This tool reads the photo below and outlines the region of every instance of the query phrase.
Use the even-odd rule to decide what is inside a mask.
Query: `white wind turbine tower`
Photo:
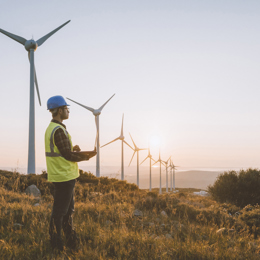
[[[36,89],[38,97],[39,103],[41,106],[41,103],[38,85],[35,68],[34,63],[34,51],[40,46],[51,36],[65,25],[71,21],[68,21],[49,33],[36,41],[32,40],[26,40],[25,38],[15,35],[4,30],[0,29],[0,32],[4,34],[14,40],[23,45],[28,53],[30,65],[30,94],[29,117],[29,133],[28,154],[28,162],[27,173],[35,173],[35,113],[34,90],[34,81],[35,83]]]
[[[134,145],[134,149],[132,148],[134,151],[133,155],[129,164],[129,167],[136,152],[137,154],[137,185],[139,188],[139,151],[142,150],[147,150],[147,148],[138,148],[134,142],[130,133],[129,133],[131,138]]]
[[[166,171],[166,191],[168,194],[168,167],[169,169],[168,163],[171,158],[171,156],[170,156],[167,161],[163,161],[164,165],[165,163]]]
[[[151,173],[152,166],[151,163],[152,159],[155,163],[155,160],[153,159],[151,154],[150,153],[150,147],[148,150],[148,156],[144,159],[140,165],[147,159],[150,158],[149,162],[150,164],[150,174],[149,178],[150,177],[149,189],[151,192],[152,188]]]
[[[123,113],[122,122],[121,131],[120,136],[108,143],[102,146],[101,147],[101,148],[118,140],[121,140],[122,144],[121,145],[121,180],[124,180],[124,143],[128,145],[132,150],[133,148],[124,140],[125,138],[123,134],[123,125],[124,115]]]
[[[111,96],[100,108],[96,109],[83,105],[69,98],[66,98],[73,102],[83,107],[92,112],[95,117],[96,126],[97,130],[97,147],[96,164],[96,177],[100,177],[100,150],[99,133],[99,115],[100,115],[102,110],[104,107],[110,100],[115,94]]]
[[[161,164],[164,164],[162,160],[161,161],[160,153],[159,151],[159,159],[152,165],[154,165],[159,162],[160,162],[160,188],[159,193],[162,194],[162,190],[161,179]]]

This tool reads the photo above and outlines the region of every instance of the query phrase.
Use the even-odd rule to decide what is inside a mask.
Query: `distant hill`
[[[218,176],[218,175],[222,173],[221,171],[215,171],[217,172],[211,171],[197,171],[196,170],[192,171],[176,172],[176,186],[180,188],[195,188],[206,189],[210,184],[212,185],[215,181]]]
[[[175,186],[178,188],[188,188],[207,189],[208,185],[212,185],[215,181],[218,176],[218,175],[222,173],[222,171],[206,171],[192,170],[190,171],[185,171],[179,172],[177,171],[175,175]],[[149,187],[149,174],[140,174],[140,188],[143,189],[148,189]],[[153,172],[152,177],[152,187],[154,188],[158,188],[159,186],[159,173],[157,172]],[[136,176],[134,175],[126,175],[126,179],[127,181],[132,183],[136,183]],[[162,187],[165,187],[166,183],[166,175],[165,171],[163,172],[162,173]],[[169,182],[169,188],[170,186],[170,174],[168,174]]]
[[[213,184],[219,174],[223,173],[223,171],[195,170],[190,170],[186,171],[176,171],[176,176],[175,181],[176,187],[181,188],[191,188],[206,189],[208,185]],[[112,166],[101,166],[101,176],[120,179],[121,177],[121,169],[119,165],[118,167]],[[149,189],[149,167],[145,166],[140,166],[140,189]],[[128,167],[126,165],[125,170],[125,179],[130,183],[136,184],[136,166],[132,166]],[[159,167],[155,168],[152,168],[152,188],[159,188]],[[78,167],[84,171],[93,173],[95,176],[95,166],[82,167]],[[2,170],[8,170],[12,171],[16,170],[18,172],[22,173],[26,173],[26,168],[10,169],[12,168],[3,167]],[[166,179],[165,167],[162,167],[162,187],[165,187]],[[37,172],[41,173],[46,168],[41,168],[37,168]],[[169,175],[169,184],[170,182],[170,173]]]

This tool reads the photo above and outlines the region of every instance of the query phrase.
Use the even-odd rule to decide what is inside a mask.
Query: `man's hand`
[[[80,152],[81,150],[79,146],[77,145],[76,144],[73,148],[73,151]]]

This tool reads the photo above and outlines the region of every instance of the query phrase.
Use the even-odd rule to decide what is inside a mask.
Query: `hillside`
[[[208,186],[213,184],[219,174],[223,173],[223,170],[219,169],[213,170],[198,170],[177,170],[175,176],[175,182],[178,188],[188,188],[207,189]],[[113,166],[101,166],[101,176],[105,177],[114,178],[120,179],[121,174],[121,170],[120,166],[117,167]],[[139,185],[140,189],[149,189],[149,176],[150,170],[149,166],[140,166]],[[130,183],[136,183],[137,179],[136,170],[136,166],[131,166],[124,169],[125,180]],[[152,167],[152,188],[159,188],[160,178],[160,172],[159,167]],[[96,172],[96,166],[89,166],[87,167],[82,167],[82,170],[86,172]],[[166,180],[166,176],[165,167],[162,167],[162,187],[165,187]],[[19,168],[15,170],[25,175],[27,168]],[[41,172],[46,170],[46,166],[45,168],[38,167],[37,173],[41,173]],[[14,171],[11,167],[3,169],[9,171]],[[169,181],[170,179],[170,173],[168,173]]]
[[[215,171],[200,171],[192,170],[194,171],[189,171],[177,172],[176,175],[176,185],[181,188],[186,188],[191,187],[201,189],[207,189],[208,186],[213,184],[218,176],[219,176],[221,172]]]
[[[81,172],[76,185],[76,208],[74,216],[75,226],[80,238],[79,250],[75,252],[66,249],[63,253],[59,254],[51,249],[48,239],[48,228],[53,198],[52,199],[53,185],[46,180],[47,174],[35,175],[22,175],[18,173],[0,171],[0,259],[193,259],[260,259],[259,219],[260,211],[259,207],[248,206],[244,208],[239,208],[233,205],[217,203],[209,197],[199,197],[192,194],[196,189],[179,189],[179,193],[158,195],[158,190],[149,191],[145,190],[139,190],[136,185],[105,177],[97,178],[90,173]],[[37,199],[23,193],[30,184],[35,184],[41,191],[41,198]]]

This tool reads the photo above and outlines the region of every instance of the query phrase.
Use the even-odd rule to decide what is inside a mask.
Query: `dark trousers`
[[[55,232],[55,228],[58,236],[61,237],[61,230],[63,229],[65,236],[68,237],[71,233],[73,229],[73,226],[72,215],[74,211],[74,190],[76,179],[64,182],[55,182],[54,184],[55,188],[54,191],[54,202],[51,216],[49,232],[51,238],[52,238]]]

